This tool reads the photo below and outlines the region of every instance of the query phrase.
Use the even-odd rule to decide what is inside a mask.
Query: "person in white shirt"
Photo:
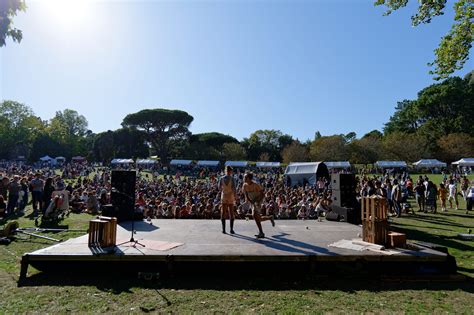
[[[448,188],[449,194],[448,200],[449,202],[451,210],[453,207],[452,201],[455,200],[456,210],[458,210],[459,203],[458,205],[457,189],[457,185],[455,181],[451,179],[449,182]]]

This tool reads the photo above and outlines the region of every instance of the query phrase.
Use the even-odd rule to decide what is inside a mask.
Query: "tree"
[[[340,135],[336,135],[332,136],[324,136],[312,142],[310,149],[310,156],[311,160],[316,161],[344,161],[349,159],[349,153],[347,149],[347,144],[344,136]]]
[[[265,152],[261,154],[259,158],[259,161],[265,162],[269,162],[270,160],[270,155],[266,152]]]
[[[13,17],[17,15],[18,12],[26,10],[26,5],[24,0],[1,0],[0,3],[0,47],[5,46],[6,44],[6,38],[8,37],[12,38],[16,42],[20,42],[23,36],[22,31],[13,27]]]
[[[382,154],[382,134],[378,131],[375,130],[370,132],[360,139],[355,140],[351,143],[349,147],[350,155],[350,162],[356,164],[372,164],[379,160]]]
[[[440,138],[437,142],[439,149],[437,156],[440,160],[450,163],[454,161],[458,160],[462,158],[474,156],[474,137],[468,134],[464,133],[454,133],[452,134],[446,135]]]
[[[302,145],[299,141],[294,141],[293,143],[288,146],[286,146],[283,150],[281,154],[282,155],[283,163],[289,164],[291,162],[303,162],[308,160],[309,158],[308,150],[306,146]]]
[[[382,143],[383,147],[383,158],[385,159],[406,161],[409,162],[413,162],[423,158],[428,158],[432,157],[430,152],[428,148],[428,143],[425,138],[421,137],[417,133],[408,134],[401,132],[395,132],[388,135],[384,138]]]
[[[16,157],[15,152],[21,151],[21,155],[28,155],[32,143],[39,133],[40,133],[44,130],[45,126],[44,122],[39,117],[35,116],[31,108],[23,104],[13,101],[7,100],[0,103],[0,158],[11,158]]]
[[[409,133],[414,132],[418,129],[422,122],[417,111],[417,105],[415,101],[408,100],[404,100],[396,104],[394,115],[390,117],[389,122],[385,123],[384,131],[387,135],[393,132],[404,132]]]
[[[294,140],[290,135],[284,134],[279,130],[258,130],[253,133],[247,138],[242,141],[242,145],[247,149],[249,156],[250,160],[255,160],[259,159],[262,154],[266,152],[269,156],[269,159],[275,161],[280,161],[281,159],[280,153],[284,147],[290,144]]]
[[[223,154],[225,159],[228,160],[245,160],[247,156],[245,149],[241,144],[237,143],[225,143],[223,146]]]
[[[56,120],[60,126],[61,125],[65,132],[67,137],[77,136],[81,137],[86,135],[88,129],[88,124],[87,120],[83,115],[79,115],[77,111],[69,109],[65,109],[63,112],[57,111],[55,116],[52,120],[52,124]]]
[[[428,65],[436,68],[429,73],[435,75],[436,80],[446,78],[455,71],[461,69],[469,58],[469,52],[471,48],[474,37],[474,2],[471,0],[456,0],[454,4],[455,15],[453,24],[450,31],[442,38],[438,48],[435,49],[435,60]],[[417,26],[421,24],[431,23],[432,18],[443,14],[447,0],[439,0],[425,1],[419,1],[418,13],[412,16],[412,25]],[[408,4],[408,0],[376,0],[375,5],[383,5],[387,7],[387,11],[383,15],[388,15]]]
[[[122,126],[141,131],[145,136],[146,141],[150,143],[152,147],[163,162],[168,161],[171,142],[178,139],[189,139],[190,133],[188,129],[194,118],[184,111],[177,110],[157,109],[147,109],[126,116],[123,121]]]

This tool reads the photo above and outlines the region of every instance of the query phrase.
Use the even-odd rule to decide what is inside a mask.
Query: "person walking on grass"
[[[450,205],[450,208],[453,209],[453,205],[452,203],[453,199],[455,201],[456,209],[457,211],[459,206],[458,202],[457,189],[457,184],[455,180],[451,179],[449,182],[448,188],[449,194],[448,200]]]
[[[391,195],[392,197],[393,206],[397,217],[401,217],[401,205],[402,195],[401,188],[398,182],[398,179],[394,179],[393,182],[393,186]]]
[[[237,186],[233,177],[233,170],[231,166],[225,166],[225,175],[220,178],[218,184],[219,189],[221,192],[221,211],[222,233],[226,235],[226,217],[229,217],[230,223],[230,233],[235,234],[233,227],[235,218],[234,213],[234,207],[236,200],[237,190]]]
[[[426,214],[428,206],[432,211],[434,213],[438,212],[437,211],[437,197],[438,191],[436,186],[432,181],[428,181],[427,189],[425,193],[426,201],[426,207],[424,213],[425,211]]]
[[[426,190],[425,185],[424,185],[422,180],[418,180],[414,189],[416,201],[419,207],[418,213],[419,212],[425,211],[425,192]]]
[[[253,180],[253,173],[246,173],[244,177],[244,183],[242,189],[246,201],[252,205],[252,214],[258,228],[259,232],[256,236],[258,238],[264,238],[265,236],[260,222],[270,220],[274,228],[275,222],[273,216],[262,216],[261,209],[261,204],[263,200],[264,196],[263,187],[254,181]]]
[[[466,198],[467,205],[466,210],[466,214],[467,214],[473,209],[474,203],[474,179],[471,183],[471,186],[468,188]]]
[[[440,183],[439,185],[438,194],[441,205],[442,210],[443,212],[447,212],[446,205],[446,203],[448,191],[443,183]]]

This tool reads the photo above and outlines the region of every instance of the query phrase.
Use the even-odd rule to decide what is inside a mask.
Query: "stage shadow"
[[[22,282],[21,286],[33,287],[44,286],[93,286],[102,291],[118,295],[122,293],[133,293],[133,288],[141,288],[175,290],[208,290],[231,291],[290,291],[327,291],[334,290],[353,293],[361,290],[375,292],[406,290],[461,291],[474,293],[474,279],[466,277],[459,280],[446,282],[434,280],[408,280],[359,277],[315,276],[304,274],[286,273],[282,271],[276,275],[262,274],[249,272],[241,273],[221,273],[213,274],[205,273],[181,274],[171,277],[160,276],[156,273],[147,280],[137,277],[137,273],[121,273],[120,276],[103,274],[83,275],[51,274],[41,273],[33,275]]]
[[[134,223],[134,227],[135,231],[142,232],[151,232],[159,229],[159,227],[153,224],[148,223],[143,221],[135,221]],[[119,224],[121,227],[129,231],[131,231],[132,227],[132,222],[130,221],[126,221],[128,222],[123,222]]]
[[[335,255],[334,253],[330,253],[327,249],[306,243],[284,238],[290,234],[282,233],[281,234],[261,239],[254,238],[239,234],[230,234],[232,237],[242,239],[250,242],[254,242],[276,250],[283,251],[291,253],[309,255],[319,254],[323,253],[329,255]]]

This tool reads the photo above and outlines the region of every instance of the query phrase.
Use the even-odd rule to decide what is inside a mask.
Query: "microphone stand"
[[[132,247],[136,248],[138,244],[139,245],[145,248],[145,245],[134,239],[135,230],[134,226],[135,210],[133,207],[132,211],[132,224],[131,237],[129,241],[118,244],[117,246],[123,245],[129,243],[133,243]],[[130,199],[131,200],[133,200],[134,207],[135,206],[134,197],[133,197],[114,188],[113,187],[112,192],[114,192],[120,194]]]

